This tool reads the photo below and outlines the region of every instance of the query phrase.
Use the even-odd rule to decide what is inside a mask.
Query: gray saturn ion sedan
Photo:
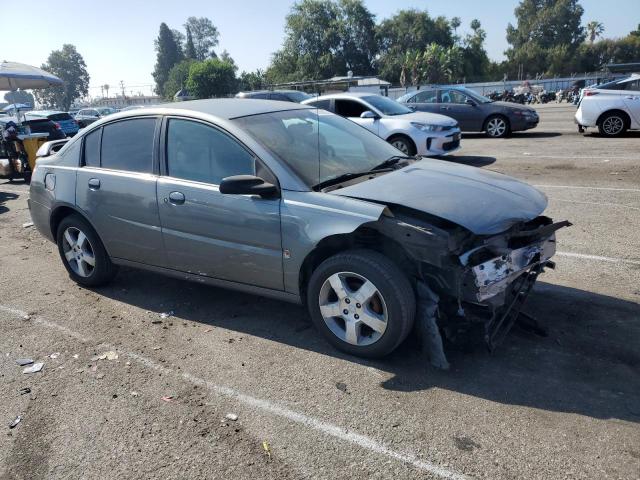
[[[555,230],[562,226],[541,215],[547,204],[545,196],[533,187],[497,173],[437,160],[408,157],[374,134],[344,118],[317,108],[276,101],[224,99],[183,102],[110,115],[91,124],[57,152],[37,161],[31,185],[29,205],[33,222],[41,234],[57,244],[62,261],[74,282],[93,288],[112,280],[119,265],[136,267],[214,285],[306,304],[317,328],[335,346],[354,355],[381,356],[393,351],[411,331],[423,298],[438,305],[426,319],[436,319],[441,331],[452,338],[480,327],[483,339],[491,344],[512,324],[528,291],[555,251]]]

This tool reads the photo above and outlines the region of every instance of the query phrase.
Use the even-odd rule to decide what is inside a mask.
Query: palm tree
[[[590,42],[590,43],[594,43],[595,39],[603,34],[605,30],[604,26],[601,22],[595,21],[591,21],[587,24],[586,28]]]

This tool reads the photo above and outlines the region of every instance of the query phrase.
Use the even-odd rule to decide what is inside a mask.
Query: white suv
[[[585,127],[598,127],[599,133],[605,136],[620,136],[629,129],[640,129],[640,74],[634,74],[629,77],[600,85],[584,89],[575,120],[578,125],[578,130],[582,133]]]

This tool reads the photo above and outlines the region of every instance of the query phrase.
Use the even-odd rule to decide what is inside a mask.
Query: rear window
[[[67,113],[56,113],[58,114],[53,114],[48,116],[49,119],[53,121],[59,121],[72,120],[72,117]]]
[[[145,173],[152,173],[153,146],[156,118],[151,118],[125,120],[104,126],[102,135],[101,164],[103,168]]]

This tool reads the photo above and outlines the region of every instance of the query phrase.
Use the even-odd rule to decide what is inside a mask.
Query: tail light
[[[55,128],[58,130],[62,129],[61,128],[60,124],[58,122],[54,122]]]
[[[584,96],[594,96],[600,93],[594,90],[585,90],[584,92]]]

